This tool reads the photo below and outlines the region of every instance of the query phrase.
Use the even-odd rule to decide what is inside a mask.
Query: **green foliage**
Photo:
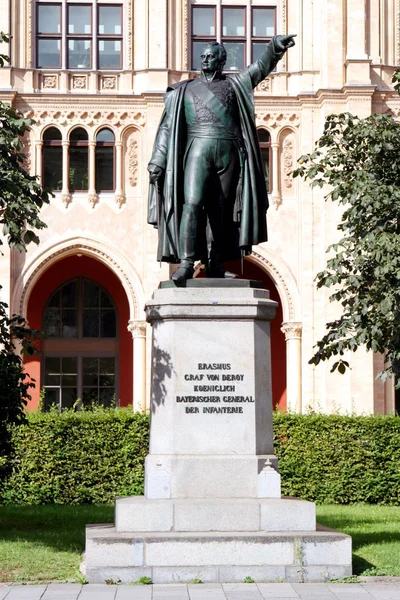
[[[98,408],[92,411],[77,412],[52,410],[48,413],[28,413],[26,425],[12,428],[13,454],[11,458],[12,473],[3,484],[3,504],[68,504],[113,502],[116,495],[137,495],[143,493],[144,458],[148,452],[148,416],[125,409],[114,410]]]
[[[337,201],[344,209],[338,229],[343,233],[343,237],[328,248],[329,257],[326,269],[317,275],[317,288],[326,287],[335,289],[330,299],[341,304],[341,317],[327,324],[327,333],[317,344],[317,349],[310,363],[317,365],[320,361],[335,357],[339,357],[331,369],[344,373],[348,364],[342,357],[345,351],[355,351],[361,345],[374,352],[386,353],[387,368],[383,374],[384,378],[398,370],[396,366],[400,359],[400,255],[398,251],[400,238],[400,124],[387,114],[377,114],[364,119],[346,113],[327,117],[322,137],[317,141],[315,151],[298,159],[299,167],[294,171],[294,175],[303,177],[311,182],[311,187],[329,186],[325,200]]]
[[[14,471],[4,480],[1,501],[5,504],[73,504],[114,502],[115,496],[143,494],[144,457],[148,454],[149,417],[140,413],[133,413],[131,409],[98,409],[79,412],[52,410],[48,413],[29,413],[25,425],[11,427],[14,451],[9,461]],[[400,505],[400,419],[394,416],[347,416],[312,414],[306,415],[286,414],[274,413],[275,452],[278,457],[284,495],[296,496],[319,503],[348,504],[362,502],[377,504]]]
[[[35,231],[46,227],[39,217],[40,210],[44,203],[48,203],[48,195],[33,176],[29,175],[23,167],[24,157],[22,139],[34,121],[26,119],[14,108],[0,101],[0,222],[3,236],[10,247],[23,251],[32,242],[40,242]],[[7,304],[0,302],[0,480],[4,479],[5,473],[10,467],[5,458],[10,452],[10,439],[8,423],[20,423],[23,419],[25,406],[29,397],[29,389],[33,384],[24,372],[22,358],[15,351],[13,340],[17,340],[23,352],[31,354],[35,351],[33,339],[37,333],[29,329],[21,317],[14,315],[10,317]],[[0,68],[10,59],[5,55],[0,53]],[[9,37],[0,31],[0,43],[9,41]],[[0,238],[0,248],[5,242]]]
[[[385,504],[400,505],[400,418],[393,416],[347,416],[314,414],[302,415],[275,413],[274,418],[275,451],[278,456],[283,495],[296,496],[319,503],[345,504],[363,502],[374,504]]]

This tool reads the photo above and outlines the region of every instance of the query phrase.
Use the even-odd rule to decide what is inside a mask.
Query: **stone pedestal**
[[[269,324],[275,315],[276,303],[270,300],[268,292],[249,281],[193,280],[178,288],[171,282],[165,282],[146,306],[147,319],[153,327],[150,451],[145,463],[145,496],[116,499],[115,526],[88,526],[86,544],[86,574],[91,583],[115,578],[127,583],[146,575],[156,583],[200,579],[204,581],[242,581],[246,576],[258,581],[317,581],[351,575],[351,537],[315,526],[315,504],[291,498],[281,499],[280,481],[273,449]]]

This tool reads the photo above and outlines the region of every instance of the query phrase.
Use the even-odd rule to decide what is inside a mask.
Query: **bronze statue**
[[[268,204],[266,187],[254,118],[253,90],[274,68],[287,49],[294,46],[294,36],[274,36],[259,60],[237,74],[222,72],[226,59],[226,50],[217,42],[206,43],[201,56],[201,76],[196,79],[186,80],[168,87],[165,97],[165,108],[157,134],[151,160],[148,166],[150,181],[148,222],[159,229],[158,260],[181,264],[171,278],[177,282],[192,278],[195,260],[200,259],[205,264],[207,277],[237,277],[223,268],[222,262],[251,253],[251,247],[267,240],[266,215]]]

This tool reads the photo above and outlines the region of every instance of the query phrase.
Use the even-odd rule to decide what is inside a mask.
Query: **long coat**
[[[224,253],[224,260],[236,258],[241,254],[250,254],[252,246],[267,240],[266,212],[268,205],[267,193],[254,117],[254,103],[253,88],[273,70],[283,53],[276,51],[274,37],[260,60],[237,74],[226,74],[234,89],[239,107],[240,123],[244,146],[241,174],[234,210],[234,220],[238,228],[237,246]],[[157,165],[166,171],[163,178],[149,187],[148,222],[158,228],[158,260],[175,263],[180,261],[179,250],[179,225],[184,201],[183,186],[183,161],[187,140],[186,125],[184,111],[184,96],[186,88],[196,80],[187,80],[169,87],[164,97],[165,109],[158,130],[150,163]],[[200,254],[197,258],[203,258]]]

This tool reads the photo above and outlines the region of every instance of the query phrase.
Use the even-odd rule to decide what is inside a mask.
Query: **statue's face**
[[[217,47],[205,47],[201,56],[201,70],[207,73],[211,73],[221,69],[221,64],[219,48]]]

